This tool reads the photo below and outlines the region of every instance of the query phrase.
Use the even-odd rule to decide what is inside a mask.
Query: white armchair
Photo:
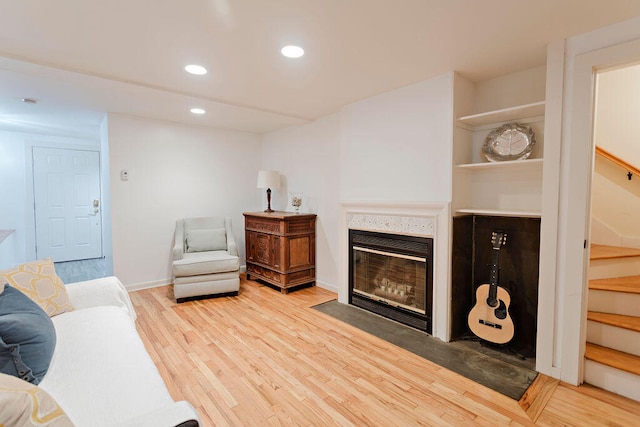
[[[239,260],[237,248],[232,230],[230,218],[218,217],[207,217],[205,218],[191,218],[181,219],[176,222],[172,270],[173,275],[174,295],[178,303],[191,299],[203,297],[237,295],[239,290]]]

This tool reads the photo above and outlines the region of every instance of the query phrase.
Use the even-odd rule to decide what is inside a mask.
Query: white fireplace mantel
[[[433,237],[433,217],[386,215],[367,213],[349,213],[347,216],[347,229],[354,229],[385,232],[397,234],[412,235],[427,237]]]
[[[433,280],[434,278],[432,325],[433,335],[444,341],[448,341],[450,336],[450,276],[449,272],[450,244],[450,203],[444,202],[419,203],[415,202],[385,202],[341,201],[339,236],[339,272],[340,276],[338,294],[338,301],[347,305],[349,299],[348,278],[348,241],[349,229],[354,229],[417,236],[430,237],[434,238]]]

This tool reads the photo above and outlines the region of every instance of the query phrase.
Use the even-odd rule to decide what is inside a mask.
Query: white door
[[[38,259],[50,257],[56,262],[102,257],[101,210],[99,153],[95,151],[38,147],[33,147],[33,161],[36,243],[36,252]]]

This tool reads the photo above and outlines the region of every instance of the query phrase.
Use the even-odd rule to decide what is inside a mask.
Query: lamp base
[[[268,206],[264,212],[270,213],[275,211],[271,209],[271,189],[269,188],[266,189]]]

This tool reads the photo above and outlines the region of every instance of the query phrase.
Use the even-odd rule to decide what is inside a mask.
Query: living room
[[[111,110],[100,116],[93,133],[59,134],[51,130],[37,133],[3,130],[0,145],[3,159],[0,189],[9,212],[0,213],[1,228],[14,229],[12,264],[37,259],[29,191],[28,148],[36,145],[86,147],[101,152],[103,249],[109,273],[117,276],[130,292],[171,284],[171,249],[175,222],[179,217],[231,216],[242,261],[244,257],[244,212],[264,210],[266,202],[264,190],[255,188],[259,169],[278,170],[282,177],[281,186],[272,192],[272,206],[278,210],[290,210],[289,191],[303,191],[303,211],[316,214],[316,285],[340,296],[345,280],[345,216],[353,211],[397,215],[400,209],[409,215],[435,217],[436,245],[434,335],[445,341],[449,339],[450,226],[454,181],[456,119],[460,116],[546,100],[544,137],[539,144],[544,147],[545,168],[543,180],[540,279],[540,304],[554,314],[539,322],[537,371],[573,384],[581,382],[581,300],[572,296],[583,286],[582,277],[566,279],[582,266],[582,251],[565,259],[564,246],[574,235],[558,231],[582,200],[566,202],[572,183],[566,174],[573,166],[560,150],[571,150],[570,138],[558,136],[572,127],[563,114],[572,102],[569,90],[573,75],[562,81],[578,55],[640,38],[635,26],[637,19],[589,33],[602,25],[546,41],[542,60],[470,84],[474,87],[473,107],[463,113],[458,96],[467,79],[457,68],[445,68],[433,74],[340,103],[339,107],[323,115],[281,113],[259,109],[252,130],[236,130],[243,126],[205,125],[192,118],[181,120],[161,119],[145,112],[138,115]],[[56,60],[20,56],[5,49],[5,75],[15,75],[21,66],[33,80],[44,79],[36,69],[56,68]],[[166,96],[182,103],[169,113],[178,116],[197,95],[198,80],[190,80],[188,92],[176,91]],[[163,87],[113,79],[131,89],[137,97],[161,91]],[[199,101],[217,106],[220,97],[205,95]],[[240,99],[229,108],[248,108]],[[278,116],[270,125],[264,125],[269,114]],[[301,104],[315,104],[312,98],[295,101]],[[636,15],[626,10],[629,14],[611,24]],[[568,227],[580,229],[579,222]]]

